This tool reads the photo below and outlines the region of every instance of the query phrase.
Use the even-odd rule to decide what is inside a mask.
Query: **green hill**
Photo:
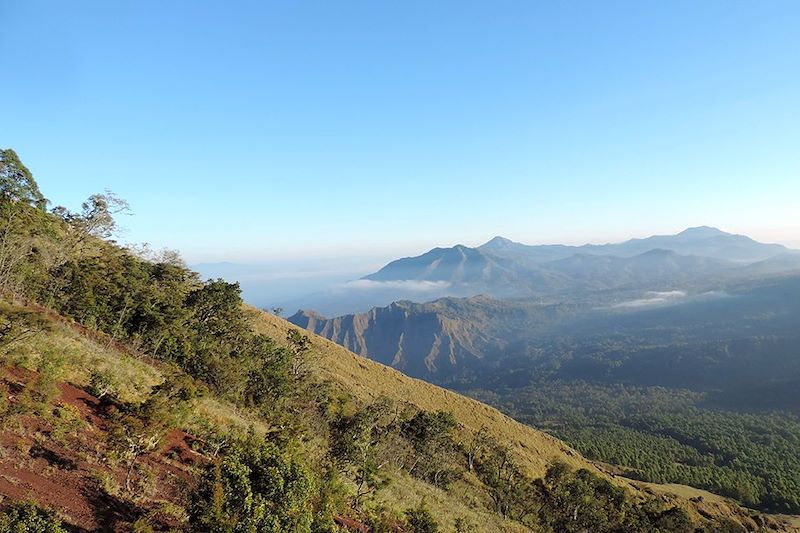
[[[749,512],[730,501],[680,488],[638,485],[590,462],[554,438],[520,424],[481,403],[407,377],[243,304],[237,285],[218,280],[202,281],[172,253],[145,256],[112,243],[114,210],[125,205],[112,195],[94,195],[78,213],[48,208],[32,177],[12,151],[0,151],[0,424],[0,531],[50,531],[74,530],[231,532],[438,531],[716,531],[789,530],[788,521]]]

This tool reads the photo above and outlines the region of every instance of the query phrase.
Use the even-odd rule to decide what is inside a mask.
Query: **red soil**
[[[112,465],[103,464],[106,448],[105,439],[111,405],[70,384],[59,383],[59,395],[52,406],[71,405],[78,411],[85,426],[74,432],[59,437],[45,418],[35,415],[18,416],[7,423],[0,433],[0,496],[11,501],[32,500],[41,506],[53,510],[78,531],[125,531],[138,518],[146,515],[158,531],[182,526],[177,519],[159,510],[158,502],[167,502],[183,506],[192,483],[192,468],[208,461],[189,447],[194,438],[178,429],[168,432],[159,450],[141,458],[139,462],[151,472],[149,481],[134,476],[134,485],[141,487],[133,497],[126,494],[124,484],[126,468],[124,464]],[[36,379],[36,373],[9,367],[5,380],[0,380],[0,393],[6,394],[12,407],[18,402],[20,394]],[[102,477],[118,488],[109,495],[103,488]]]

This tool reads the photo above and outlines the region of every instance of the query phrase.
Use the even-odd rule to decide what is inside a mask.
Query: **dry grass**
[[[406,402],[421,409],[450,411],[456,419],[467,431],[476,432],[485,426],[487,433],[511,448],[520,464],[531,476],[539,477],[543,475],[549,463],[556,459],[567,463],[576,468],[585,468],[611,480],[615,484],[625,487],[637,498],[658,497],[686,509],[695,520],[702,523],[705,517],[730,518],[750,529],[757,526],[751,518],[755,513],[739,506],[732,500],[683,485],[663,485],[636,482],[612,473],[601,465],[586,459],[562,442],[547,434],[520,423],[486,405],[431,384],[407,376],[389,367],[361,357],[330,341],[307,331],[302,330],[311,340],[311,354],[316,361],[315,370],[320,377],[331,381],[362,401],[369,402],[383,396],[398,402]],[[420,496],[425,495],[428,505],[448,528],[459,513],[480,513],[466,503],[477,495],[477,488],[461,487],[466,490],[438,491],[423,483],[402,476],[397,478],[394,486],[385,490],[383,498],[409,506],[418,505]],[[284,340],[289,329],[301,329],[276,316],[260,311],[253,322],[258,331],[280,341]],[[800,517],[759,515],[777,531],[800,531]],[[486,525],[486,531],[515,531],[506,524],[493,523],[488,514],[475,522]]]
[[[102,372],[112,377],[115,385],[115,393],[121,401],[136,403],[146,398],[152,388],[164,381],[161,372],[146,362],[118,352],[115,348],[84,337],[64,323],[50,321],[50,331],[39,334],[11,346],[5,356],[9,362],[32,370],[37,368],[45,357],[57,360],[60,367],[60,379],[82,387],[88,386],[93,371]]]
[[[557,458],[577,468],[587,468],[633,490],[638,495],[656,495],[682,506],[698,520],[701,515],[732,518],[744,524],[751,523],[748,512],[729,500],[706,492],[679,485],[662,485],[638,483],[613,475],[551,436],[524,425],[481,403],[419,380],[410,378],[390,368],[358,356],[324,338],[306,332],[311,339],[311,356],[315,361],[314,370],[319,377],[330,381],[364,403],[382,397],[408,403],[421,409],[450,411],[467,432],[477,432],[483,427],[492,436],[512,449],[521,465],[532,476],[541,476],[550,462]],[[125,402],[142,401],[152,388],[164,380],[161,371],[149,362],[118,350],[112,345],[85,337],[64,323],[50,320],[52,330],[21,342],[4,355],[5,361],[36,369],[45,358],[56,358],[60,365],[60,379],[86,388],[93,371],[106,372],[118,385],[117,395]],[[398,512],[418,505],[423,498],[445,531],[453,531],[454,519],[461,517],[476,525],[479,531],[526,531],[522,526],[502,519],[486,509],[486,494],[478,485],[468,479],[458,482],[448,491],[438,489],[404,474],[392,475],[392,483],[378,494],[377,500]],[[192,420],[186,420],[184,429],[198,435],[211,428],[219,435],[244,434],[251,428],[260,433],[267,431],[264,422],[215,397],[204,397],[195,406]],[[264,313],[254,313],[254,326],[258,331],[284,343],[288,329],[300,329],[277,317]],[[800,531],[800,517],[769,517],[768,521],[785,524],[784,531]]]
[[[477,532],[490,532],[519,533],[531,531],[517,522],[505,519],[487,510],[483,501],[473,501],[476,489],[467,482],[456,483],[447,491],[439,489],[405,474],[400,474],[392,477],[391,483],[377,494],[375,502],[400,511],[410,508],[415,508],[422,503],[429,508],[439,524],[440,531],[455,532],[454,523],[458,517],[475,526]]]
[[[601,472],[595,465],[554,437],[517,422],[497,410],[482,403],[420,380],[411,378],[391,368],[356,355],[340,346],[323,338],[304,331],[312,339],[311,353],[316,362],[316,370],[321,377],[328,379],[340,386],[361,401],[368,402],[385,396],[396,402],[406,402],[426,411],[443,410],[451,412],[459,423],[468,431],[477,432],[483,427],[497,440],[510,446],[520,462],[530,475],[540,478],[545,472],[548,464],[557,458],[577,468],[586,468],[596,472]],[[299,329],[282,319],[262,312],[254,325],[259,331],[276,339],[285,339],[288,328]]]
[[[38,334],[14,345],[4,356],[9,363],[35,370],[45,358],[57,359],[60,368],[58,379],[87,389],[93,372],[97,371],[108,375],[114,384],[114,395],[125,403],[137,403],[146,399],[153,387],[162,383],[164,379],[162,372],[146,360],[118,351],[113,345],[83,336],[66,323],[51,320],[49,331]],[[205,429],[210,428],[223,435],[230,434],[245,435],[251,427],[257,433],[265,433],[267,428],[261,420],[241,411],[231,404],[212,396],[205,396],[195,404],[192,420],[186,420],[184,430],[203,435]]]

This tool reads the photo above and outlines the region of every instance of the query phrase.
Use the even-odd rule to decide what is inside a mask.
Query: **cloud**
[[[684,298],[688,295],[685,291],[675,290],[676,291],[654,292],[646,292],[644,298],[637,299],[619,303],[611,306],[613,308],[637,308],[671,303]]]
[[[398,290],[423,293],[440,291],[449,288],[451,284],[446,281],[395,280],[391,281],[379,281],[363,279],[346,282],[338,287],[342,290],[359,290],[364,291],[387,290]]]

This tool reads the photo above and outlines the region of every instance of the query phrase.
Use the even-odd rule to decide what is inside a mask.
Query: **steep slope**
[[[585,468],[631,490],[641,498],[654,495],[687,509],[694,518],[701,521],[705,518],[728,518],[752,531],[760,528],[787,531],[795,531],[790,522],[794,517],[774,517],[756,514],[740,507],[733,501],[700,490],[678,485],[667,486],[630,480],[612,473],[605,466],[588,460],[552,436],[519,423],[487,405],[425,382],[411,378],[393,369],[358,356],[331,341],[312,334],[311,351],[318,357],[317,372],[365,401],[385,397],[427,410],[444,409],[452,413],[458,422],[469,431],[476,433],[483,430],[502,442],[507,443],[530,475],[539,476],[545,472],[547,465],[555,459],[565,462],[577,468]],[[268,314],[261,314],[257,326],[261,332],[276,338],[284,337],[287,330],[296,327],[284,320]]]
[[[457,371],[461,372],[475,366],[488,354],[497,354],[514,341],[531,334],[568,312],[569,306],[540,306],[524,301],[501,301],[482,296],[461,299],[445,298],[428,303],[396,302],[386,307],[373,309],[368,312],[327,319],[313,312],[300,311],[287,320],[292,323],[328,339],[358,354],[391,366],[413,376],[445,378]]]

